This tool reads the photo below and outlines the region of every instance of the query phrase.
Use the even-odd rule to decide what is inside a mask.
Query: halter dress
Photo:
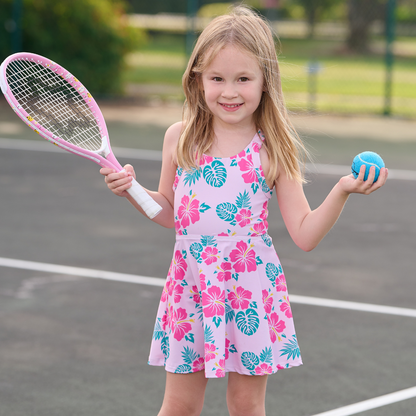
[[[158,309],[149,358],[149,365],[165,366],[166,371],[173,373],[190,373],[204,370],[207,378],[223,378],[228,371],[248,375],[272,374],[281,369],[301,365],[302,361],[295,331],[285,278],[280,262],[267,231],[268,203],[273,193],[266,183],[260,160],[259,152],[265,137],[259,131],[245,150],[235,156],[227,158],[202,157],[199,169],[185,170],[178,168],[173,188],[175,192],[174,205],[176,241],[172,260]]]

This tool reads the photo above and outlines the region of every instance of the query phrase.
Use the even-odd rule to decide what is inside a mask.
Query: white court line
[[[47,152],[65,152],[65,151],[55,146],[51,146],[47,141],[31,140],[0,138],[0,148],[14,150],[42,151]],[[114,147],[113,150],[116,157],[123,157],[131,159],[158,161],[162,161],[162,152],[158,151],[141,149],[126,148]],[[349,174],[351,170],[350,166],[338,165],[314,164],[307,163],[306,168],[307,172],[311,173],[341,176]],[[405,180],[416,181],[416,171],[408,170],[389,169],[389,179]]]
[[[21,269],[54,273],[122,282],[164,287],[165,279],[91,269],[36,262],[14,259],[0,257],[0,266]],[[405,316],[416,317],[416,310],[368,304],[335,300],[295,295],[290,295],[290,302],[296,303],[361,311]],[[314,415],[312,416],[348,416],[394,403],[416,397],[416,387],[415,387],[389,394],[326,412]]]
[[[347,416],[352,415],[377,408],[416,397],[416,387],[406,389],[388,394],[371,399],[367,400],[343,407],[322,413],[316,414],[312,416]]]
[[[0,257],[0,267],[5,267],[69,275],[123,282],[163,287],[165,283],[165,279],[160,278],[143,276],[92,269],[82,268],[29,261]],[[294,303],[317,306],[343,309],[393,315],[412,317],[416,317],[416,310],[404,308],[362,303],[311,297],[296,295],[290,295],[290,302]]]

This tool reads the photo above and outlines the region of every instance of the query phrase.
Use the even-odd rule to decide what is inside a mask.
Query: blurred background
[[[166,103],[182,103],[181,78],[187,59],[197,35],[213,16],[225,13],[232,4],[207,0],[160,0],[151,2],[142,0],[0,0],[0,61],[13,52],[24,50],[44,55],[56,61],[77,75],[91,91],[102,98],[122,97],[132,99]],[[393,115],[397,117],[416,118],[416,2],[412,0],[245,0],[269,20],[282,43],[278,46],[285,94],[289,109],[295,112],[317,112],[360,115]]]

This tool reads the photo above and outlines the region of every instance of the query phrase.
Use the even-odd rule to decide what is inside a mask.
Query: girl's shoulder
[[[164,140],[167,145],[173,144],[177,145],[179,139],[184,127],[184,123],[181,121],[175,123],[168,128],[165,134],[165,138]]]
[[[172,156],[176,164],[176,152],[179,140],[184,126],[183,122],[177,122],[170,126],[167,130],[165,134],[163,146],[163,152]]]

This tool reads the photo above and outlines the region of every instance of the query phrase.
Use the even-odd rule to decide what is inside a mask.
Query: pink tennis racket
[[[32,53],[16,53],[5,59],[0,67],[0,85],[5,98],[16,113],[29,127],[49,141],[63,149],[77,155],[93,161],[102,167],[114,169],[118,172],[124,170],[115,157],[111,149],[107,128],[102,114],[95,100],[79,80],[61,66],[46,58]],[[133,185],[127,190],[130,194],[144,210],[149,218],[154,218],[162,209],[133,178]]]

